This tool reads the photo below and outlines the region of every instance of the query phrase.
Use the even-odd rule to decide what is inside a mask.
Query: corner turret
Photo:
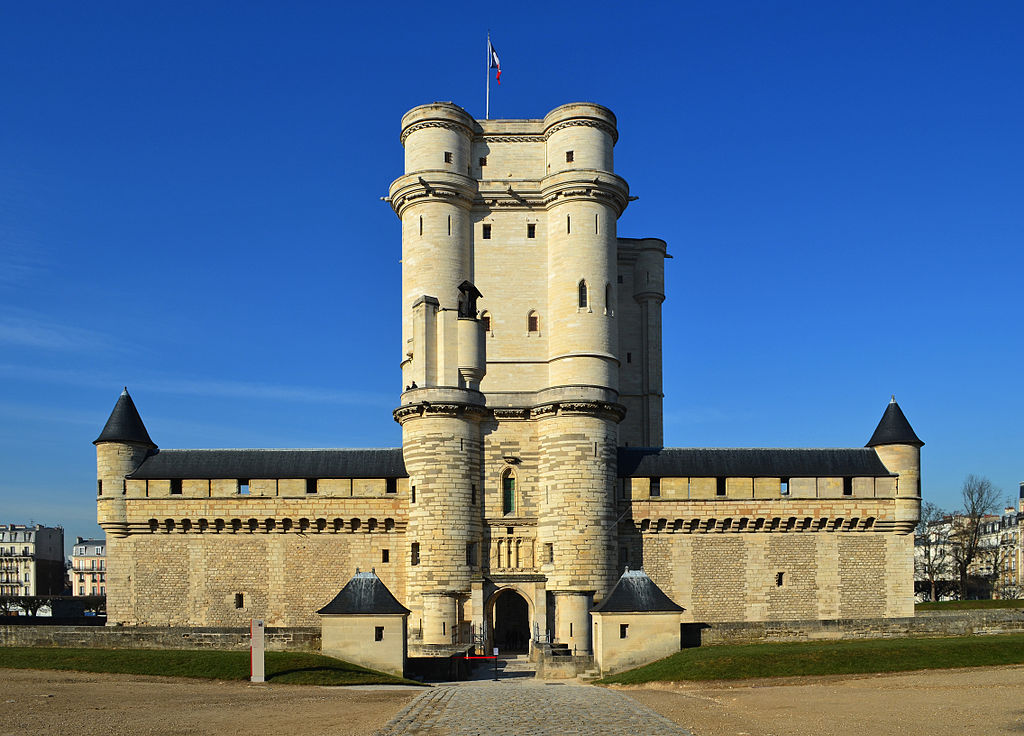
[[[153,442],[130,395],[125,386],[100,434],[94,442],[97,452],[97,475],[98,523],[112,536],[122,536],[127,534],[127,525],[125,503],[126,487],[125,478],[138,467],[147,456],[158,448]]]
[[[879,458],[890,472],[897,474],[896,485],[896,495],[897,505],[896,514],[897,528],[900,533],[909,533],[913,531],[920,517],[921,492],[920,449],[924,444],[918,437],[893,396],[873,434],[866,446],[874,449]]]

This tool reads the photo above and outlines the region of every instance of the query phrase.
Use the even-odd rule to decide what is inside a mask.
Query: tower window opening
[[[594,222],[595,228],[595,234],[599,234],[600,233],[599,226],[599,215],[595,214]]]
[[[578,306],[580,309],[584,309],[588,308],[588,292],[585,280],[581,280],[578,285]]]
[[[491,225],[485,223],[482,227],[482,239],[491,239]]]
[[[516,480],[515,476],[510,470],[506,470],[502,478],[502,511],[503,515],[508,515],[515,512],[515,490]]]
[[[619,624],[619,638],[624,639],[628,637],[628,632],[629,624]]]
[[[726,495],[726,477],[717,477],[716,480],[716,496],[722,497]]]
[[[609,316],[614,316],[614,313],[612,297],[612,288],[610,283],[606,283],[605,294],[605,314]]]
[[[453,156],[452,152],[450,152],[446,151],[445,153],[444,151],[444,163],[449,164],[453,163]]]
[[[318,490],[318,483],[317,479],[313,478],[307,478],[305,482],[305,492],[308,494],[316,494]]]
[[[170,493],[173,495],[182,495],[182,479],[170,479]]]
[[[780,478],[780,495],[784,496],[789,495],[789,478]]]
[[[375,633],[374,640],[378,642],[383,641],[384,635],[384,628],[386,627],[380,626],[375,626]]]
[[[466,544],[466,565],[471,567],[477,565],[476,544],[477,543],[471,542]]]
[[[483,328],[485,332],[491,332],[491,318],[488,312],[484,311],[481,315],[480,318]]]
[[[238,495],[250,495],[250,487],[249,480],[245,479],[239,479],[237,483],[238,483]]]
[[[852,481],[852,477],[843,477],[843,496],[852,496],[853,492]]]
[[[487,158],[488,157],[484,156],[479,158],[479,165],[481,169],[485,167],[487,164]]]
[[[545,559],[546,564],[553,564],[554,558],[553,543],[545,543],[544,547]]]
[[[651,498],[656,498],[661,496],[661,491],[660,478],[651,478],[650,481],[649,494]]]
[[[410,550],[410,564],[415,566],[420,564],[420,544],[417,542],[412,542]]]
[[[97,495],[102,495],[102,479],[98,479],[97,482]]]
[[[528,332],[533,333],[539,332],[539,317],[536,312],[531,311],[528,315]]]
[[[410,502],[415,504],[416,500],[416,488],[413,484],[410,488],[411,493],[411,497]]]
[[[631,364],[632,362],[632,356],[631,352],[627,352],[626,355],[626,360],[627,364]]]
[[[477,488],[475,484],[471,484],[471,504],[476,506],[477,500]]]
[[[783,587],[784,581],[784,572],[778,572],[775,577],[775,581],[776,587]]]
[[[243,593],[234,593],[234,609],[240,609],[244,608],[244,597]]]
[[[618,284],[622,284],[623,282],[623,277],[621,274],[617,276],[617,282]]]
[[[452,233],[451,224],[451,218],[450,214],[447,218],[447,227],[449,237]]]
[[[565,152],[565,159],[567,163],[573,163],[574,161],[574,151],[570,150]]]
[[[387,478],[385,482],[386,483],[385,490],[386,494],[393,494],[397,493],[397,478]]]
[[[421,215],[419,218],[419,235],[422,236],[423,232],[423,218]]]
[[[389,549],[381,549],[381,563],[389,563],[390,559],[390,553]]]
[[[534,239],[536,236],[536,223],[527,223],[527,239]]]

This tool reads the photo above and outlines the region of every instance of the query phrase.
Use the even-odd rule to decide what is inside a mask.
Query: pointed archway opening
[[[494,645],[503,653],[528,653],[530,637],[529,618],[529,606],[527,600],[515,590],[507,589],[498,594],[494,600],[492,612],[492,632]]]

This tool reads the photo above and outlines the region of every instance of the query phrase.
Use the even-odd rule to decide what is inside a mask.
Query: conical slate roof
[[[613,612],[680,612],[684,609],[672,601],[653,581],[643,570],[631,570],[627,568],[611,592],[602,602],[592,609],[592,612],[606,613]]]
[[[98,444],[102,442],[125,442],[149,446],[153,448],[158,447],[151,439],[137,410],[125,386],[101,433],[93,444]]]
[[[316,612],[319,614],[409,614],[410,610],[402,606],[374,572],[361,572],[358,571],[330,603]]]
[[[866,447],[874,447],[880,445],[900,444],[920,447],[926,444],[919,439],[897,403],[893,396]]]

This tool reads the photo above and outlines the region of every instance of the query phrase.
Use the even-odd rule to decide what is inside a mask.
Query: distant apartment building
[[[73,547],[71,576],[72,590],[72,596],[94,596],[106,594],[106,543],[104,539],[85,539],[77,536]]]
[[[1024,483],[1021,488],[1022,497],[1019,508],[1007,507],[1002,515],[994,515],[986,518],[981,524],[978,556],[971,570],[978,576],[989,581],[991,597],[998,599],[1013,599],[1020,598],[1022,593],[1021,570],[1023,560],[1021,539],[1024,534]]]
[[[62,527],[29,526],[17,524],[0,524],[0,596],[27,596],[59,594],[63,592],[65,580],[64,553],[64,533]]]

